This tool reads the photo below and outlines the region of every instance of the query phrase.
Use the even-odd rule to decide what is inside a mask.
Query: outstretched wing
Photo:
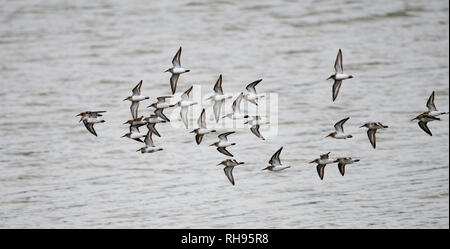
[[[220,117],[220,113],[223,105],[225,101],[226,100],[219,100],[221,101],[216,101],[213,106],[214,113],[216,121],[217,122],[219,121]]]
[[[323,180],[324,174],[324,169],[326,165],[324,164],[318,164],[317,167],[317,171],[319,176],[321,180]]]
[[[145,143],[147,147],[155,147],[152,139],[152,132],[150,129],[147,133],[146,138],[145,136],[144,143]]]
[[[170,79],[170,84],[172,92],[172,94],[175,94],[177,85],[178,77],[179,79],[179,74],[172,74],[171,78]]]
[[[222,82],[222,75],[220,75],[213,89],[214,89],[214,91],[216,94],[223,95]]]
[[[240,104],[243,97],[243,93],[241,92],[240,94],[233,103],[232,106],[233,112],[236,113],[240,113]]]
[[[203,109],[200,116],[199,117],[197,121],[198,126],[201,128],[206,129],[206,119],[205,110],[203,107]]]
[[[88,123],[87,120],[83,120],[83,122],[87,130],[94,135],[97,136],[96,132],[94,128],[94,123]]]
[[[260,139],[265,140],[265,138],[261,135],[259,131],[260,125],[254,125],[256,126],[252,126],[250,129],[253,134],[259,138],[262,138]]]
[[[235,186],[234,178],[232,172],[234,168],[234,166],[227,166],[224,168],[224,172],[227,177],[233,186],[234,184]]]
[[[376,147],[376,136],[375,136],[377,129],[368,129],[367,133],[368,135],[369,140],[375,150]]]
[[[329,157],[330,152],[327,153],[322,155],[320,155],[320,159],[328,159]]]
[[[132,116],[133,119],[137,119],[138,117],[138,113],[139,101],[132,101],[130,108]]]
[[[334,127],[337,132],[344,133],[344,129],[343,127],[344,123],[351,117],[346,117],[348,118],[345,118],[341,120],[334,125]]]
[[[180,60],[182,48],[181,46],[173,58],[172,63],[174,67],[181,67],[181,63]]]
[[[435,107],[434,100],[435,96],[435,92],[433,91],[428,100],[426,104],[427,107],[429,112],[433,111],[437,111],[437,108]]]
[[[217,150],[221,153],[228,156],[233,157],[233,155],[228,151],[227,151],[225,147],[218,147]]]
[[[336,59],[334,67],[335,68],[335,72],[341,74],[343,73],[342,55],[342,53],[341,49],[339,49]]]
[[[281,164],[280,158],[280,154],[283,148],[282,146],[272,157],[269,162],[270,165],[276,166],[280,166]]]
[[[256,94],[257,94],[256,89],[255,90],[256,85],[262,81],[262,79],[258,79],[260,80],[257,80],[251,83],[246,86],[246,90],[251,93]]]
[[[218,137],[220,140],[224,141],[228,141],[227,138],[228,135],[235,133],[235,131],[231,131],[233,132],[228,132],[220,134]]]
[[[342,83],[342,80],[335,80],[333,85],[332,92],[332,96],[334,102],[337,97]]]
[[[432,134],[430,130],[427,125],[427,122],[425,122],[419,121],[418,124],[421,129],[431,136],[432,136]]]
[[[139,96],[141,93],[141,88],[143,80],[142,82],[142,80],[133,88],[132,92],[134,97],[135,96]]]
[[[192,86],[184,92],[181,97],[183,101],[184,100],[188,100],[189,99],[189,95],[191,91],[193,88],[193,86]]]

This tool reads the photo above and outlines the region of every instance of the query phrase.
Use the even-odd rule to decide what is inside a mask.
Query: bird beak
[[[246,164],[243,162],[239,162],[239,164]]]
[[[365,126],[363,125],[358,128],[363,128]]]
[[[137,152],[141,151],[141,149],[139,149],[135,152]]]
[[[126,134],[121,137],[126,137],[127,134]]]
[[[170,72],[170,68],[164,71],[165,72]]]

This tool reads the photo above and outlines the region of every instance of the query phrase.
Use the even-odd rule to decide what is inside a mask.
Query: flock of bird
[[[147,107],[155,109],[149,117],[138,116],[139,103],[150,98],[141,94],[142,79],[132,90],[132,95],[124,99],[131,102],[130,110],[132,118],[124,123],[129,125],[129,132],[123,136],[146,144],[136,152],[151,153],[164,150],[154,145],[152,135],[161,136],[154,125],[171,121],[163,112],[166,108],[181,107],[180,116],[186,128],[188,128],[188,111],[190,107],[199,103],[191,100],[189,95],[194,86],[189,87],[181,96],[181,100],[174,104],[167,100],[174,97],[171,95],[157,97],[157,101]],[[220,75],[213,89],[215,93],[206,99],[214,102],[213,109],[216,122],[224,118],[235,120],[246,120],[244,124],[250,124],[250,130],[254,135],[263,140],[265,139],[259,131],[260,126],[269,123],[262,120],[260,116],[251,116],[241,112],[240,106],[242,98],[258,107],[258,99],[262,98],[265,94],[258,94],[255,88],[263,79],[256,80],[246,86],[247,93],[242,93],[233,101],[232,108],[233,112],[223,116],[219,115],[226,100],[233,97],[224,93],[222,87],[222,75]],[[323,181],[325,165],[329,164],[338,163],[338,169],[343,177],[345,173],[345,166],[361,160],[348,157],[341,157],[333,159],[329,157],[330,151],[309,163],[315,163],[319,177]],[[418,124],[421,129],[431,136],[433,135],[426,124],[431,121],[440,120],[439,116],[449,112],[439,112],[434,103],[435,94],[434,90],[426,103],[428,110],[415,117],[412,121],[418,120]],[[343,72],[342,51],[339,49],[334,65],[335,73],[328,78],[334,80],[332,91],[332,101],[336,100],[343,81],[354,77]],[[180,60],[182,48],[180,47],[172,61],[173,66],[165,71],[171,73],[170,82],[171,92],[175,94],[178,80],[181,74],[191,71],[182,67]],[[94,124],[106,122],[101,118],[104,111],[86,111],[77,115],[90,133],[97,136]],[[190,132],[195,134],[195,143],[200,144],[205,135],[216,132],[216,130],[207,128],[205,109],[204,107],[197,121],[198,127]],[[237,144],[228,141],[228,136],[236,132],[230,131],[218,135],[219,141],[209,145],[217,147],[218,152],[230,157],[234,157],[226,148]],[[359,128],[366,127],[369,140],[374,149],[376,148],[376,130],[389,128],[379,122],[367,122]],[[336,139],[351,139],[353,135],[344,133],[344,123],[351,118],[347,117],[334,124],[335,131],[326,136]],[[270,158],[268,166],[263,169],[275,172],[284,170],[291,167],[281,165],[280,156],[283,146]],[[231,184],[236,185],[232,174],[234,167],[245,163],[232,159],[227,159],[217,164],[224,166],[224,172]],[[148,130],[145,134],[138,129],[142,126],[146,126]]]

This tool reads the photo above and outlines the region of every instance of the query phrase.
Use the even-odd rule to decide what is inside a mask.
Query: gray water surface
[[[425,103],[432,91],[436,91],[436,106],[443,111],[449,111],[449,2],[445,1],[333,1],[176,1],[3,1],[0,10],[0,96],[2,101],[0,127],[0,228],[366,228],[449,228],[449,117],[429,124],[434,136],[428,136],[411,119],[426,109]],[[195,144],[194,135],[184,129],[174,128],[169,124],[157,126],[162,138],[154,137],[154,142],[165,150],[151,155],[134,152],[143,145],[121,136],[128,131],[123,122],[130,119],[129,102],[122,101],[139,80],[143,80],[142,92],[152,98],[142,104],[140,111],[145,115],[151,113],[144,108],[158,96],[170,94],[169,73],[164,73],[179,46],[183,47],[182,64],[192,70],[179,78],[177,94],[193,84],[202,86],[202,92],[211,92],[218,75],[222,73],[224,92],[239,93],[253,80],[263,78],[257,89],[261,92],[278,94],[278,134],[262,142],[245,128],[228,138],[238,144],[230,148],[236,159],[247,164],[234,168],[235,186],[230,184],[218,163],[227,158],[208,145],[216,141],[217,136],[206,136],[200,146]],[[361,157],[361,162],[349,166],[343,178],[335,165],[327,165],[323,182],[317,175],[315,165],[308,162],[330,150],[333,156]],[[331,101],[331,81],[325,80],[331,73],[338,48],[343,50],[345,71],[354,75],[353,79],[344,81],[336,102]],[[95,125],[99,137],[90,135],[74,115],[87,110],[105,110],[106,123]],[[377,150],[371,147],[364,129],[357,128],[367,121],[380,121],[390,127],[377,133]],[[334,123],[347,116],[351,117],[344,127],[354,138],[345,140],[321,139],[332,131]],[[292,168],[278,173],[261,171],[275,151],[282,146],[281,161]]]

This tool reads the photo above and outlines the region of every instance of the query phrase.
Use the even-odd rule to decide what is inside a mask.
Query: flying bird
[[[225,166],[224,171],[225,174],[233,186],[235,184],[234,178],[232,172],[235,166],[242,164],[244,164],[244,162],[239,162],[234,159],[226,159],[216,166],[223,165]]]
[[[83,121],[83,123],[88,131],[92,134],[96,136],[97,136],[97,134],[94,128],[94,124],[98,123],[102,123],[106,121],[102,119],[97,118],[102,116],[103,115],[99,113],[103,113],[107,111],[85,111],[87,112],[82,112],[75,116],[81,116],[80,120],[79,122]]]
[[[262,94],[257,94],[256,89],[255,90],[256,85],[262,81],[262,78],[251,83],[246,86],[246,89],[248,93],[245,94],[244,97],[246,100],[256,105],[258,105],[257,101],[260,97],[261,98],[265,96]]]
[[[177,85],[177,82],[180,75],[181,74],[191,71],[182,67],[181,66],[180,58],[181,56],[182,47],[181,46],[173,58],[172,63],[173,67],[170,68],[165,71],[165,72],[169,72],[173,74],[172,75],[170,79],[170,84],[172,92],[172,94],[175,94]]]
[[[197,104],[197,102],[190,100],[189,99],[189,95],[191,91],[193,88],[193,86],[192,86],[184,92],[181,96],[181,101],[178,102],[178,106],[180,106],[181,107],[180,114],[181,119],[185,125],[186,128],[188,128],[188,110],[190,106]]]
[[[341,158],[337,158],[335,162],[338,162],[338,168],[342,176],[344,176],[345,172],[345,167],[346,165],[355,163],[360,161],[360,159],[353,159],[350,157],[339,157]]]
[[[199,128],[193,130],[191,133],[195,133],[196,135],[195,139],[197,144],[200,144],[202,140],[204,135],[212,132],[216,132],[216,130],[208,129],[206,126],[206,119],[205,114],[205,110],[204,107],[198,119],[198,124]]]
[[[326,80],[330,79],[334,79],[334,82],[332,90],[332,96],[334,102],[337,97],[340,89],[343,80],[349,79],[354,77],[352,75],[344,74],[343,69],[342,56],[342,52],[340,48],[339,50],[336,59],[334,67],[336,73],[332,75]]]
[[[144,142],[146,146],[139,149],[138,148],[137,152],[141,151],[139,152],[143,153],[151,153],[163,150],[162,148],[156,147],[155,146],[152,139],[152,132],[153,131],[149,130],[146,135],[144,141]]]
[[[364,127],[368,128],[368,130],[367,132],[369,140],[375,150],[376,147],[376,139],[375,135],[378,129],[384,129],[389,127],[382,124],[379,122],[370,122],[361,126],[360,128]]]
[[[228,141],[227,136],[235,133],[233,130],[232,132],[228,132],[220,134],[218,137],[219,137],[219,141],[212,144],[209,146],[216,146],[218,151],[223,154],[228,156],[233,157],[233,156],[227,149],[226,151],[226,147],[230,146],[234,146],[235,144]]]
[[[220,118],[220,113],[223,105],[226,99],[232,98],[232,96],[230,95],[226,95],[223,93],[222,82],[222,75],[220,75],[217,81],[214,86],[213,91],[214,89],[215,94],[207,98],[214,101],[213,109],[216,122],[218,122]]]
[[[351,117],[347,117],[339,121],[334,125],[335,130],[336,131],[331,133],[326,137],[331,137],[337,139],[343,139],[352,138],[352,135],[344,133],[344,129],[343,127],[344,123]]]
[[[318,174],[321,180],[323,180],[324,174],[324,169],[327,164],[335,163],[336,161],[329,158],[329,156],[330,152],[327,153],[319,156],[321,157],[309,162],[312,163],[317,163],[318,165],[316,166]]]
[[[131,101],[132,103],[130,107],[131,112],[133,120],[138,118],[138,112],[139,102],[146,99],[150,99],[149,98],[148,96],[141,96],[141,87],[143,82],[142,80],[133,88],[132,93],[132,95],[124,99],[124,101],[127,100]]]
[[[263,170],[276,171],[274,172],[280,171],[291,167],[289,166],[282,166],[280,158],[280,154],[283,148],[282,146],[278,151],[276,151],[269,161],[269,166],[265,167],[267,168],[261,169]]]
[[[249,116],[245,114],[242,114],[240,108],[240,104],[243,98],[244,94],[241,92],[239,96],[235,99],[232,105],[232,108],[233,112],[225,115],[221,118],[225,118],[227,117],[234,120],[243,119],[248,118]]]

